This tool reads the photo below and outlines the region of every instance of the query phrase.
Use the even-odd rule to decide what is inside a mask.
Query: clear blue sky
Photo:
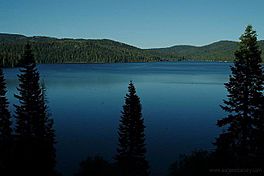
[[[9,33],[17,33],[30,36],[37,35],[49,36],[63,38],[63,37],[78,38],[106,38],[116,40],[143,48],[162,47],[170,46],[178,44],[202,45],[221,40],[237,40],[244,30],[246,24],[252,24],[260,39],[264,39],[264,0],[0,0],[0,32]]]

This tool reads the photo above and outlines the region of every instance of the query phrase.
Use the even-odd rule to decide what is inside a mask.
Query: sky
[[[209,44],[216,41],[223,40],[238,40],[240,36],[244,31],[246,25],[251,24],[257,32],[259,39],[264,39],[264,0],[0,0],[0,33],[12,33],[21,34],[29,36],[46,36],[62,38],[110,39],[122,42],[142,48],[154,48],[165,47],[182,44],[199,46]]]

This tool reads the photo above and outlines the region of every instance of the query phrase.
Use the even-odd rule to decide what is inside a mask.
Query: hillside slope
[[[26,43],[29,42],[32,44],[33,51],[36,57],[37,63],[104,63],[127,62],[144,62],[159,61],[161,58],[154,56],[151,52],[147,52],[141,49],[122,43],[110,40],[104,39],[100,40],[82,39],[61,39],[46,37],[27,37],[22,35],[10,34],[0,34],[0,58],[2,58],[5,66],[15,66],[21,58],[23,52],[23,48]]]
[[[149,51],[156,55],[159,55],[160,57],[167,58],[183,58],[191,60],[196,60],[227,61],[232,61],[234,58],[234,53],[237,48],[238,50],[238,42],[230,41],[220,41],[208,45],[199,47],[191,46],[183,46],[185,45],[180,46],[176,46],[165,48],[150,49]],[[264,42],[263,40],[258,42],[261,50],[263,51],[262,53],[262,57],[264,60]]]
[[[0,58],[5,67],[12,67],[17,65],[22,55],[24,45],[28,42],[32,44],[33,51],[36,57],[38,63],[100,63],[133,62],[142,62],[165,61],[188,60],[226,61],[232,61],[234,58],[234,53],[238,46],[238,42],[228,41],[220,41],[204,46],[199,47],[195,46],[181,45],[165,48],[142,49],[119,42],[106,39],[97,40],[87,39],[60,39],[49,37],[42,37],[38,36],[32,37],[27,37],[23,35],[13,34],[0,34]],[[258,42],[260,47],[263,51],[262,54],[262,58],[264,58],[264,40]]]

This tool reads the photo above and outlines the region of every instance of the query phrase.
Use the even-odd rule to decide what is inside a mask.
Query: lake
[[[78,170],[79,162],[89,156],[101,155],[110,162],[115,154],[117,143],[117,130],[121,111],[129,81],[132,80],[135,84],[137,92],[141,99],[146,128],[147,159],[150,161],[151,171],[153,176],[166,175],[168,169],[171,163],[177,160],[180,154],[187,154],[196,149],[207,149],[212,150],[214,147],[212,143],[217,135],[222,130],[215,126],[216,120],[223,117],[224,113],[219,106],[226,95],[224,83],[228,81],[228,77],[230,73],[229,67],[232,63],[204,62],[162,62],[158,63],[134,63],[112,64],[70,64],[38,65],[41,79],[45,81],[50,112],[55,121],[55,126],[57,138],[57,168],[66,176],[70,176]],[[14,111],[13,103],[17,103],[13,95],[17,90],[18,83],[17,79],[18,69],[5,69],[4,71],[8,86],[8,97],[11,105],[10,110]]]

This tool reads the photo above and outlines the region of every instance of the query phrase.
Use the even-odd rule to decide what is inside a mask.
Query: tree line
[[[19,66],[19,62],[23,54],[23,48],[26,43],[31,43],[33,52],[36,57],[36,62],[42,64],[80,63],[115,63],[138,62],[176,61],[180,61],[184,60],[191,61],[232,61],[235,59],[233,52],[239,48],[238,42],[228,41],[221,41],[200,47],[181,45],[165,48],[142,49],[118,42],[105,39],[101,40],[81,39],[60,39],[49,37],[28,37],[16,34],[0,34],[0,62],[6,67],[14,67]],[[264,41],[257,41],[261,49],[264,49]],[[264,53],[262,53],[262,58],[264,57]]]
[[[170,176],[193,175],[249,175],[248,173],[255,175],[263,175],[264,168],[264,72],[261,63],[261,51],[257,44],[257,36],[251,25],[247,27],[240,39],[239,48],[235,53],[235,58],[234,65],[230,67],[232,73],[229,78],[229,82],[225,84],[228,94],[221,107],[226,113],[226,117],[218,120],[216,125],[224,129],[213,142],[215,151],[198,150],[189,155],[182,155],[180,160],[171,165],[169,172]],[[6,97],[6,86],[2,68],[0,68],[0,170],[0,175],[30,175],[51,176],[59,175],[55,168],[56,160],[56,152],[54,146],[56,142],[52,119],[48,110],[45,95],[45,86],[41,85],[39,79],[39,75],[31,48],[28,43],[25,47],[21,63],[20,75],[18,75],[19,85],[17,89],[19,93],[14,96],[20,101],[15,107],[15,124],[12,126],[12,118],[8,108],[8,101]],[[135,85],[130,81],[128,88],[120,119],[118,131],[118,144],[114,162],[110,163],[106,161],[101,157],[89,158],[81,163],[79,170],[76,176],[86,176],[90,175],[97,176],[111,175],[120,176],[147,176],[151,174],[148,161],[146,158],[145,131],[144,119],[142,115],[142,107],[139,96],[136,93]]]

